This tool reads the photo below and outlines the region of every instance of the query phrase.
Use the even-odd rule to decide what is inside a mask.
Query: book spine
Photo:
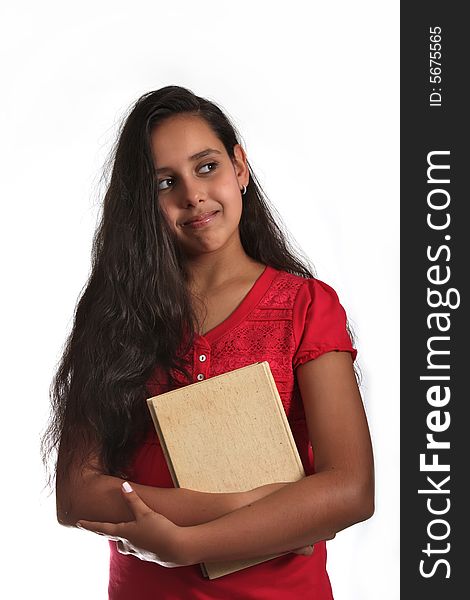
[[[154,424],[156,432],[158,436],[161,447],[165,457],[170,474],[172,478],[173,484],[176,489],[180,487],[171,459],[158,419],[154,404],[153,403],[153,398],[149,398],[147,402]]]

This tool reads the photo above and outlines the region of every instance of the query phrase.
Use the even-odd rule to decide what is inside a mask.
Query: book
[[[268,361],[259,362],[149,398],[147,403],[175,486],[203,492],[243,492],[269,483],[282,482],[294,482],[306,476]],[[284,552],[263,557],[239,560],[200,563],[204,576],[213,579],[289,553]]]

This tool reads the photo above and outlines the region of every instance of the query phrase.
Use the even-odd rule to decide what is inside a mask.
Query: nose
[[[185,207],[190,206],[195,206],[206,199],[206,193],[204,189],[203,183],[199,180],[189,177],[183,181],[182,190],[182,202]]]

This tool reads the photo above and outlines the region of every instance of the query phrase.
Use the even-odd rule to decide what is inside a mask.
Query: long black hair
[[[142,439],[150,423],[145,385],[157,364],[172,378],[171,371],[190,377],[183,357],[193,343],[197,320],[190,301],[183,255],[159,205],[150,137],[155,126],[172,115],[183,113],[203,118],[223,144],[230,158],[234,160],[234,146],[240,142],[240,136],[229,119],[215,103],[179,86],[168,86],[143,95],[136,101],[122,122],[117,139],[105,167],[107,183],[100,219],[93,239],[90,276],[76,305],[73,324],[50,388],[51,416],[41,443],[41,454],[47,469],[51,453],[59,451],[54,472],[57,478],[66,476],[73,461],[80,460],[82,465],[93,455],[99,458],[101,469],[112,475],[124,476],[132,453]],[[314,268],[289,235],[276,211],[269,202],[247,160],[250,176],[246,192],[242,197],[243,205],[239,228],[241,241],[246,254],[264,264],[304,277],[315,277]]]

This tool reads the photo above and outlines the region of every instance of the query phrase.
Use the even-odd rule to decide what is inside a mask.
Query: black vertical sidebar
[[[400,535],[401,599],[451,600],[470,597],[467,576],[470,572],[469,530],[467,514],[470,506],[470,352],[469,303],[470,253],[469,180],[470,176],[468,83],[470,26],[463,13],[465,3],[423,2],[401,2],[400,104],[401,118],[401,360],[401,520]]]

